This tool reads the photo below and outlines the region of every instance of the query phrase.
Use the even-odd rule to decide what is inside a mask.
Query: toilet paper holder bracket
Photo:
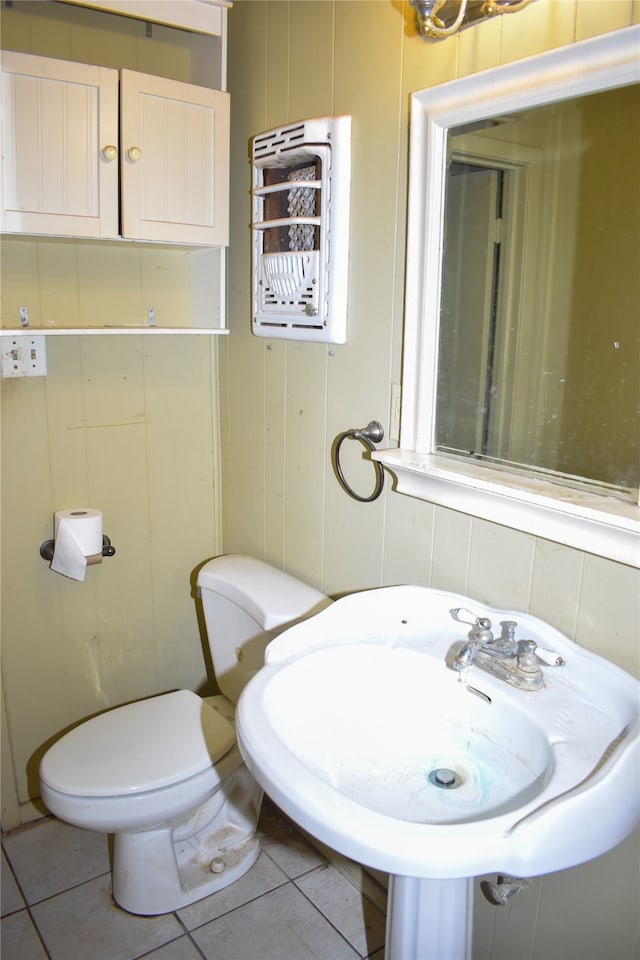
[[[50,539],[43,542],[40,547],[40,556],[45,560],[49,562],[53,560],[55,545],[55,539]],[[111,557],[116,553],[116,549],[112,545],[110,539],[107,535],[103,535],[102,542],[102,550],[101,552],[103,557]]]

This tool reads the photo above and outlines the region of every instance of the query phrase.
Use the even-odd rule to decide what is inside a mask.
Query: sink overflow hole
[[[482,691],[468,684],[466,688],[468,692],[472,693],[484,701],[490,704],[492,703],[492,698],[488,695]]]
[[[452,789],[461,785],[462,781],[461,777],[454,771],[448,768],[436,768],[429,773],[428,778],[433,785],[442,789]]]

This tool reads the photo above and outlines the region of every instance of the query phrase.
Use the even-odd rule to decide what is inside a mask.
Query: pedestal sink
[[[354,860],[391,874],[387,919],[387,960],[461,960],[470,956],[472,877],[493,872],[528,877],[567,868],[597,856],[619,843],[640,820],[638,785],[640,684],[615,665],[583,649],[540,620],[529,615],[490,608],[467,597],[420,587],[388,587],[351,595],[276,638],[267,649],[266,664],[241,695],[237,715],[238,740],[245,762],[260,784],[291,818],[320,841]],[[517,621],[516,638],[531,640],[564,661],[564,666],[543,666],[544,687],[526,693],[472,666],[462,673],[453,670],[453,659],[470,629],[451,615],[462,606],[498,626],[502,620]]]

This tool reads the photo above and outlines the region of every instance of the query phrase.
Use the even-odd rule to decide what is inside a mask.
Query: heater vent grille
[[[262,134],[254,138],[252,146],[253,174],[252,228],[253,266],[253,330],[256,335],[341,343],[346,341],[346,320],[348,261],[351,117],[343,116],[309,120]]]

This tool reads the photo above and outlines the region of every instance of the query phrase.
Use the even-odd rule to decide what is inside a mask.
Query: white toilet
[[[120,906],[134,914],[153,915],[174,911],[204,897],[235,881],[253,865],[260,851],[256,831],[263,793],[244,765],[235,740],[234,706],[244,686],[263,664],[265,647],[275,635],[294,623],[320,611],[331,602],[325,595],[283,572],[251,557],[223,556],[205,563],[198,575],[210,651],[221,695],[204,699],[184,689],[115,708],[79,725],[56,742],[43,757],[40,768],[41,796],[49,810],[63,821],[88,829],[115,834],[113,857],[113,897]]]

